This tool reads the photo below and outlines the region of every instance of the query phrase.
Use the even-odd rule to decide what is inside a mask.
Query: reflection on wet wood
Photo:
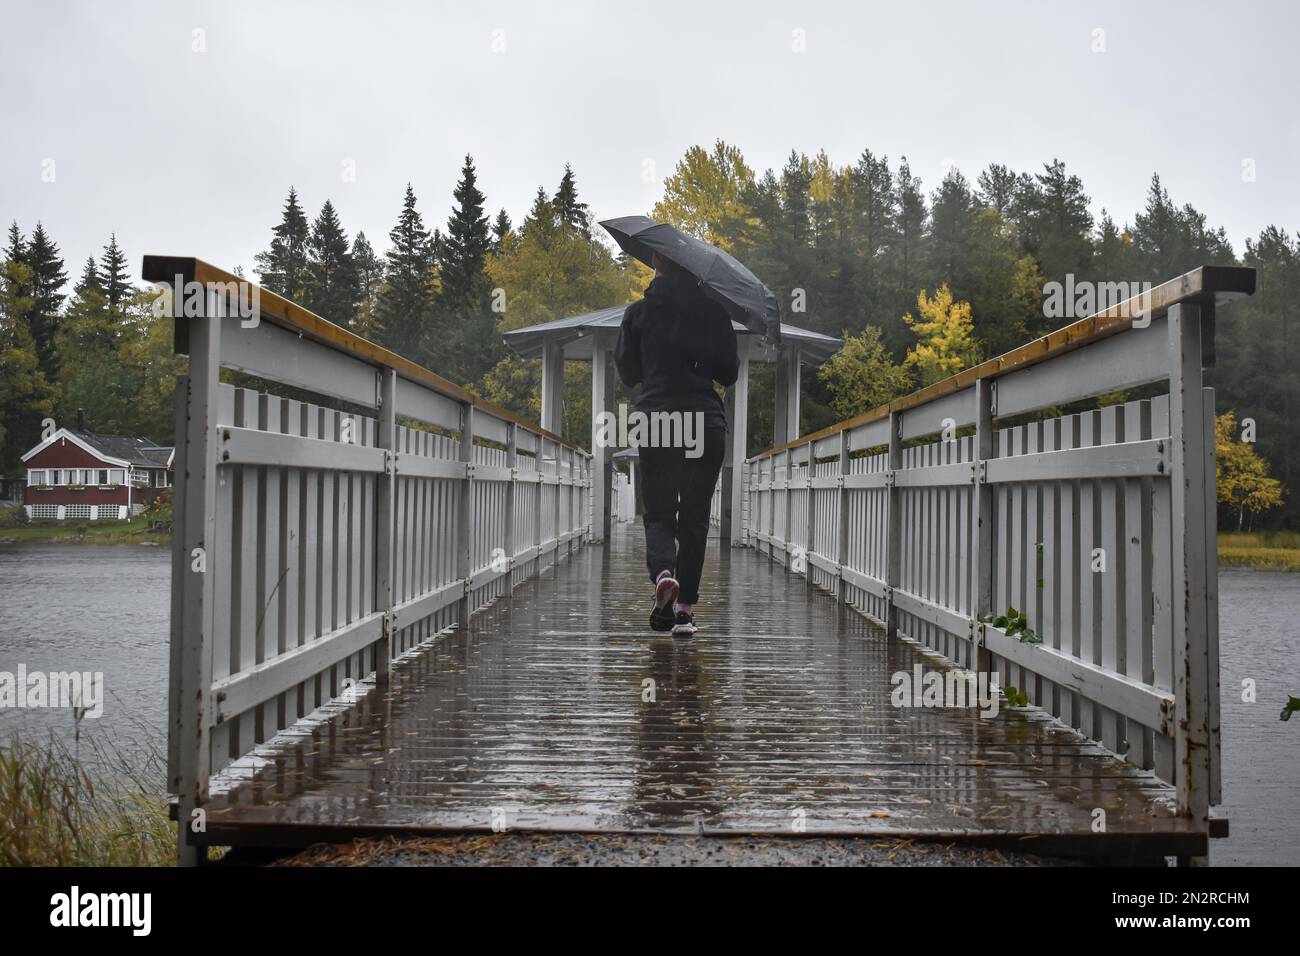
[[[752,551],[711,547],[698,617],[702,630],[690,641],[650,632],[639,528],[624,525],[608,546],[588,548],[477,616],[468,634],[449,633],[427,652],[396,669],[390,686],[281,749],[261,772],[208,805],[210,843],[293,845],[384,832],[428,833],[464,829],[922,835],[1050,853],[1086,853],[1126,859],[1205,852],[1205,836],[1172,814],[1173,790],[1035,711],[1003,709],[989,720],[974,709],[896,708],[890,703],[892,673],[941,665],[914,645],[886,639],[882,632]],[[1097,809],[1105,810],[1105,833],[1093,832]]]

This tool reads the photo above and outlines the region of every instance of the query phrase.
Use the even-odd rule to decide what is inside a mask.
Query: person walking
[[[726,309],[705,294],[698,280],[667,257],[655,253],[650,261],[656,272],[643,299],[626,307],[614,356],[618,373],[629,389],[640,386],[635,408],[642,413],[675,412],[703,427],[702,447],[687,448],[683,442],[666,447],[639,446],[647,567],[654,591],[650,625],[655,631],[670,631],[675,636],[691,636],[697,631],[693,609],[698,602],[708,532],[710,505],[724,458],[727,425],[725,408],[712,383],[728,387],[735,383],[739,370],[738,340]]]

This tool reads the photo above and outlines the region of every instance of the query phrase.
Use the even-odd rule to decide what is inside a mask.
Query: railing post
[[[849,523],[848,514],[848,490],[844,479],[850,472],[850,439],[848,430],[840,430],[839,435],[837,506],[837,534],[836,557],[837,572],[836,591],[837,607],[843,608],[845,601],[845,584],[844,569],[848,561]]]
[[[1202,338],[1202,306],[1188,302],[1174,305],[1168,311],[1170,383],[1172,558],[1174,576],[1173,629],[1174,684],[1176,701],[1176,787],[1179,813],[1208,827],[1211,786],[1209,599],[1207,551],[1216,544],[1207,538],[1208,484],[1213,484],[1213,470],[1208,468],[1206,407],[1201,386]]]
[[[993,400],[992,381],[980,378],[975,384],[976,428],[972,466],[972,525],[975,537],[972,551],[973,567],[973,592],[971,596],[971,666],[978,673],[991,673],[991,663],[985,644],[984,619],[992,612],[993,560],[992,488],[985,480],[985,462],[993,456]]]
[[[815,467],[814,444],[810,441],[807,445],[808,453],[807,476],[808,483],[807,492],[804,549],[804,569],[806,584],[810,587],[814,585],[812,557],[816,540],[815,533],[816,512],[815,505],[815,490],[812,483],[815,475]]]
[[[901,492],[896,483],[896,474],[902,463],[901,433],[902,413],[890,411],[888,420],[889,440],[887,457],[886,498],[886,514],[885,597],[886,603],[885,618],[887,637],[896,638],[898,629],[898,615],[894,594],[899,585],[900,579],[902,548],[902,521]]]
[[[381,685],[388,683],[396,622],[393,607],[393,582],[395,523],[395,499],[397,471],[395,396],[397,384],[396,372],[390,369],[381,369],[380,374],[380,404],[378,413],[377,446],[385,450],[386,469],[379,477],[376,490],[375,581],[375,597],[377,608],[384,612],[383,636],[376,653],[376,684]]]
[[[473,544],[472,540],[474,445],[474,406],[465,403],[461,408],[461,421],[458,460],[466,465],[466,475],[462,482],[457,505],[457,578],[463,582],[463,592],[457,606],[459,630],[463,633],[468,630],[471,609],[470,580],[472,573]]]
[[[174,585],[182,590],[178,620],[173,618],[173,654],[172,675],[175,686],[171,731],[177,741],[175,777],[171,788],[177,796],[178,865],[197,865],[205,859],[206,848],[189,843],[193,815],[207,799],[210,765],[210,707],[211,703],[214,578],[220,557],[216,538],[217,424],[220,354],[220,325],[224,304],[217,292],[208,292],[203,315],[177,321],[187,321],[189,368],[185,392],[175,398],[184,404],[183,456],[176,460],[178,529],[174,537],[174,567],[182,576]]]
[[[514,585],[514,565],[518,549],[515,525],[516,503],[516,492],[518,485],[518,473],[517,424],[510,422],[506,424],[507,432],[506,466],[509,470],[510,478],[506,486],[503,521],[504,535],[504,550],[508,564],[505,593],[511,593]]]

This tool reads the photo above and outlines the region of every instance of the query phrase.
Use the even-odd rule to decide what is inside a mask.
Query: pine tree
[[[257,254],[255,261],[260,284],[267,289],[296,302],[304,301],[307,276],[307,248],[310,238],[310,226],[298,200],[295,190],[291,187],[282,215],[282,220],[273,230],[273,239],[269,251]]]
[[[924,282],[924,265],[926,261],[926,231],[928,215],[920,179],[913,176],[905,155],[900,161],[894,184],[894,204],[897,210],[896,229],[886,259],[891,285],[889,316],[898,315],[908,308]],[[887,343],[896,355],[907,342],[906,330],[900,323],[890,322],[881,328]]]
[[[558,216],[560,220],[581,233],[585,237],[590,237],[590,218],[588,206],[578,200],[575,177],[570,164],[566,163],[565,170],[553,201]]]
[[[436,343],[430,343],[430,350],[442,373],[464,384],[476,382],[494,365],[503,353],[490,304],[490,284],[484,270],[487,256],[492,246],[489,221],[484,212],[485,197],[477,187],[472,157],[466,155],[461,176],[454,193],[455,202],[445,238],[440,242],[439,273],[441,288],[437,302]]]
[[[42,419],[53,414],[56,390],[40,369],[39,358],[30,323],[33,301],[30,291],[33,285],[32,269],[14,254],[22,251],[21,236],[18,245],[13,242],[15,230],[11,230],[10,245],[0,272],[0,410],[0,473],[11,474],[21,468],[20,456],[39,441]]]
[[[47,380],[52,382],[57,380],[60,365],[57,351],[56,338],[61,318],[61,309],[65,296],[62,290],[67,280],[58,248],[47,236],[39,221],[25,250],[26,265],[32,270],[31,286],[32,308],[29,322],[42,372]]]
[[[26,243],[17,222],[12,221],[8,233],[8,243],[2,260],[7,262],[26,263]]]
[[[1022,190],[1023,200],[1027,205],[1028,224],[1022,236],[1026,251],[1032,254],[1040,264],[1043,273],[1051,280],[1064,282],[1068,273],[1080,278],[1089,275],[1091,270],[1093,217],[1089,211],[1089,199],[1078,176],[1066,174],[1064,163],[1056,159],[1044,166],[1044,172],[1036,175],[1033,190]],[[1105,277],[1115,282],[1117,277]]]
[[[89,255],[81,276],[74,288],[74,294],[80,296],[92,292],[104,297],[106,291],[103,278],[94,257]]]
[[[1005,165],[992,163],[979,176],[977,181],[980,201],[1003,217],[1008,219],[1012,217],[1020,182],[1019,177]]]
[[[103,278],[103,292],[110,312],[115,315],[120,315],[124,302],[135,290],[130,280],[127,259],[117,244],[115,234],[110,234],[110,243],[106,246],[100,271]]]
[[[499,252],[512,230],[512,223],[506,211],[503,207],[499,212],[493,224],[492,231],[493,236],[492,249],[493,254]]]
[[[352,325],[357,294],[357,277],[346,234],[331,202],[327,199],[313,224],[308,245],[308,257],[304,299],[307,309],[338,325],[346,327]]]
[[[977,200],[964,176],[954,168],[949,171],[931,199],[929,237],[930,277],[950,286],[957,298],[969,298],[974,286],[973,265],[973,249],[977,216]]]
[[[353,330],[361,336],[374,339],[378,331],[377,306],[384,279],[384,264],[374,251],[363,232],[359,231],[353,242],[351,254],[356,277],[356,300],[353,310]]]
[[[416,208],[416,196],[408,183],[399,221],[389,233],[391,246],[385,256],[385,286],[379,297],[377,312],[380,341],[389,348],[417,362],[425,358],[420,351],[423,328],[430,319],[435,282],[430,249],[430,237]]]
[[[447,235],[440,245],[438,263],[442,288],[440,302],[459,309],[480,289],[484,262],[491,245],[489,221],[484,213],[485,197],[476,185],[476,174],[471,156],[466,155],[461,177],[454,192],[455,205],[448,223]]]

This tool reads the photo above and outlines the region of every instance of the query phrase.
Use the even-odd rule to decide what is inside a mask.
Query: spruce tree
[[[494,253],[499,251],[503,243],[512,230],[512,223],[505,209],[503,207],[499,212],[493,224],[492,231],[493,235],[492,250]]]
[[[381,343],[418,363],[425,357],[420,352],[422,332],[431,315],[434,276],[430,252],[430,237],[416,208],[416,196],[408,183],[399,220],[389,234],[391,246],[385,256],[385,286],[379,297],[377,315]]]
[[[61,309],[65,296],[62,290],[67,280],[63,262],[57,246],[47,236],[39,221],[25,250],[26,264],[31,270],[31,287],[32,307],[30,325],[38,356],[41,370],[47,380],[56,382],[60,365],[57,350],[56,338],[61,318]]]
[[[3,261],[7,262],[26,263],[26,243],[17,222],[12,221],[8,231],[8,244],[4,252]]]
[[[565,170],[553,201],[558,219],[578,231],[585,237],[590,237],[590,217],[587,204],[580,202],[577,193],[575,177],[570,164],[566,163]]]
[[[430,343],[430,353],[448,376],[465,384],[476,382],[495,364],[502,352],[490,306],[490,286],[484,268],[492,243],[489,221],[484,212],[485,197],[478,188],[472,157],[467,155],[454,194],[455,204],[449,220],[447,233],[439,245],[439,275],[441,286],[437,302],[437,343]]]
[[[282,214],[282,220],[273,230],[273,238],[270,249],[256,256],[255,261],[260,283],[264,288],[297,302],[304,301],[307,275],[307,248],[310,238],[310,226],[298,200],[295,189],[291,187]]]
[[[106,293],[104,281],[94,257],[89,255],[81,276],[74,288],[74,293],[79,296],[92,292],[102,296]]]
[[[346,327],[352,324],[357,293],[357,278],[346,234],[331,202],[327,199],[313,224],[308,245],[308,259],[305,286],[305,304],[308,309],[336,324]]]
[[[376,253],[363,232],[359,231],[353,242],[351,256],[356,278],[356,299],[353,310],[353,330],[363,337],[374,338],[378,331],[377,304],[384,280],[384,262]]]
[[[485,258],[491,246],[489,221],[484,213],[485,198],[476,185],[476,174],[471,157],[466,155],[461,177],[454,192],[455,204],[448,222],[448,230],[439,250],[439,273],[442,287],[440,301],[456,308],[463,306],[471,295],[480,290]]]
[[[110,234],[110,243],[106,246],[100,271],[102,275],[102,289],[109,311],[114,315],[120,315],[124,303],[135,291],[130,279],[129,269],[126,257],[116,242],[115,234]]]

